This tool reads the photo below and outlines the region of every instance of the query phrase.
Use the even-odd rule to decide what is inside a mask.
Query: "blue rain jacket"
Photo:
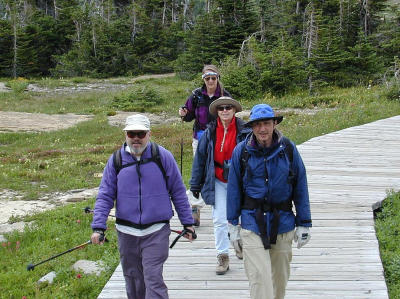
[[[232,158],[228,181],[227,204],[227,218],[230,223],[237,225],[241,215],[241,224],[242,228],[253,231],[258,234],[260,234],[256,221],[255,214],[256,209],[250,210],[242,209],[243,197],[242,189],[249,197],[260,199],[263,198],[270,204],[278,204],[288,200],[291,196],[293,191],[293,202],[296,214],[292,211],[279,211],[280,219],[278,234],[288,232],[292,230],[297,226],[311,227],[311,216],[306,171],[302,159],[296,147],[293,142],[293,161],[292,170],[294,171],[296,184],[294,186],[288,181],[290,162],[284,150],[285,146],[281,139],[283,135],[275,128],[274,135],[275,144],[268,148],[258,147],[253,134],[249,134],[246,139],[235,147]],[[242,180],[240,159],[242,150],[246,145],[249,155],[246,170]],[[273,215],[270,211],[265,214],[265,220],[270,230],[272,226]],[[268,173],[268,180],[266,180],[266,173]]]

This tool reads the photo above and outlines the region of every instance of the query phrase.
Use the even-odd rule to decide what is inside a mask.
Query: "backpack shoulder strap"
[[[113,164],[117,175],[118,175],[122,167],[122,159],[121,155],[120,148],[113,152]]]
[[[151,142],[152,157],[153,161],[157,164],[161,171],[166,182],[167,184],[168,182],[168,178],[166,174],[166,172],[163,166],[159,152],[159,147],[157,143],[153,142]]]
[[[192,91],[193,96],[192,101],[192,105],[194,110],[195,110],[198,104],[200,96],[201,96],[201,88],[202,87],[198,88]]]
[[[160,169],[160,171],[161,171],[167,186],[168,186],[168,178],[166,174],[166,172],[163,166],[159,152],[159,146],[155,142],[151,142],[151,158],[147,159],[143,159],[140,163],[146,163],[151,161],[155,162]],[[122,159],[120,149],[119,149],[113,152],[113,162],[117,175],[118,175],[121,169],[130,166],[137,164],[137,162],[130,163],[123,165],[122,164]]]
[[[249,157],[249,153],[246,147],[246,144],[244,144],[244,146],[242,148],[240,158],[240,169],[242,180],[243,178],[246,170],[247,164]]]
[[[285,146],[284,151],[288,158],[289,162],[289,174],[288,181],[293,187],[297,184],[295,172],[293,166],[293,156],[294,146],[291,142],[287,137],[283,136],[282,139],[282,141]]]
[[[290,164],[294,163],[293,162],[293,145],[287,137],[283,136],[282,139],[283,144],[285,145],[285,149],[284,150],[286,154],[288,157]]]

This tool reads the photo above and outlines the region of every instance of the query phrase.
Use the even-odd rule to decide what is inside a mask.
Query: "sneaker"
[[[216,267],[216,274],[218,275],[222,275],[226,273],[229,269],[229,255],[227,254],[219,254],[217,257],[218,263]]]
[[[200,225],[200,209],[198,207],[194,206],[192,208],[192,216],[194,220],[194,225],[195,227],[199,227]]]

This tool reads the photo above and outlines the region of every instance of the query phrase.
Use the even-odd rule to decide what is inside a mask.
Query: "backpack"
[[[168,186],[168,178],[166,174],[166,172],[162,164],[159,152],[159,145],[154,142],[150,142],[151,144],[151,158],[142,159],[138,161],[133,162],[122,165],[122,159],[120,149],[117,149],[117,150],[113,152],[113,162],[116,173],[118,175],[121,169],[137,164],[143,164],[151,162],[153,162],[157,164],[161,171],[167,186]]]
[[[289,174],[288,181],[294,186],[296,182],[295,181],[295,173],[292,166],[293,162],[293,151],[294,147],[293,145],[287,137],[283,136],[282,141],[285,146],[284,150],[284,154],[281,150],[280,155],[286,154],[288,158],[289,162]],[[245,144],[242,148],[240,159],[240,168],[242,181],[245,174],[246,169],[249,156],[248,150],[247,149]]]

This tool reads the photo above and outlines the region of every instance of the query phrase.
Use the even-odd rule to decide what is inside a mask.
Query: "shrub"
[[[29,81],[24,78],[19,77],[18,79],[12,80],[7,83],[7,86],[11,88],[15,93],[20,93],[27,89],[25,88],[29,85]]]
[[[261,97],[261,87],[258,82],[259,80],[259,76],[256,69],[249,65],[242,66],[238,66],[234,59],[229,58],[222,64],[221,68],[221,72],[223,75],[221,81],[224,85],[224,88],[230,92],[235,99],[253,100]]]
[[[389,84],[389,88],[388,86],[386,93],[385,91],[385,96],[386,96],[388,100],[399,101],[400,103],[400,82],[396,82]]]
[[[119,110],[128,111],[148,112],[155,111],[159,110],[160,106],[164,102],[164,98],[153,88],[139,87],[135,87],[135,88],[125,91],[120,94],[115,96],[111,104],[112,108]]]
[[[385,277],[388,286],[390,298],[399,298],[400,292],[400,250],[398,245],[400,241],[400,231],[399,227],[400,217],[400,193],[392,193],[383,202],[382,212],[377,214],[376,225],[376,231],[380,246],[380,251],[383,262]]]

